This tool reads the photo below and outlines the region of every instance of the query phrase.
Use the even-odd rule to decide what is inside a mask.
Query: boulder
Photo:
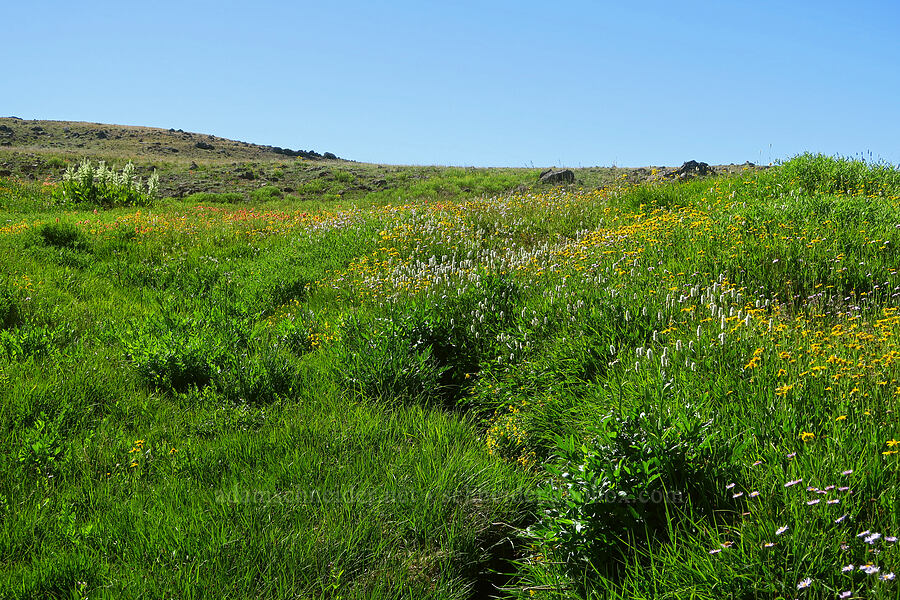
[[[682,164],[680,168],[676,170],[676,177],[683,178],[697,176],[704,176],[716,172],[707,163],[691,160]]]
[[[700,162],[692,160],[683,163],[680,168],[670,168],[664,169],[656,175],[656,179],[663,180],[669,179],[682,180],[687,180],[702,176],[713,175],[716,173],[715,169],[705,162]]]
[[[539,180],[541,183],[550,184],[567,184],[574,183],[575,179],[575,175],[573,171],[569,169],[548,169],[540,173]]]
[[[207,142],[201,141],[199,141],[194,144],[195,148],[206,150],[210,150],[215,149],[213,145]]]

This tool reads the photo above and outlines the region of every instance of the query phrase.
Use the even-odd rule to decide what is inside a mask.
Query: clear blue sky
[[[0,78],[0,116],[172,127],[263,144],[331,152],[353,160],[382,163],[499,166],[677,165],[690,158],[711,163],[769,162],[807,150],[830,154],[861,155],[900,164],[900,4],[899,0],[703,2],[573,2],[557,4],[525,1],[267,2],[9,2],[3,7],[3,74]]]

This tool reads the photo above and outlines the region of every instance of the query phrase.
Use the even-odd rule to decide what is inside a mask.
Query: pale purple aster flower
[[[807,503],[806,503],[808,506],[815,505],[819,503],[820,503],[820,499],[815,499],[813,500],[807,501]]]
[[[806,491],[811,492],[818,491],[818,488],[815,487],[810,485],[806,489]]]
[[[844,521],[848,516],[849,515],[845,514],[835,520],[834,523],[837,524],[838,524]]]
[[[709,554],[715,554],[720,553],[722,549],[721,548],[717,548],[709,551]]]
[[[893,543],[897,541],[899,539],[895,536],[887,536],[886,538],[885,536],[885,541],[888,542]]]
[[[850,488],[848,487],[840,487],[836,489],[840,492],[848,492]]]
[[[857,538],[863,538],[869,535],[871,532],[870,530],[866,530],[856,535]]]
[[[738,492],[732,495],[733,500],[741,497],[745,494],[742,492]]]
[[[842,567],[841,571],[845,573],[850,572],[851,572],[855,569],[855,565],[851,564],[845,565],[847,566]]]
[[[829,491],[835,488],[835,485],[829,485],[824,488],[825,491]]]
[[[843,471],[842,471],[841,475],[846,476],[847,476],[853,473],[854,471],[851,469]]]
[[[781,535],[789,530],[788,526],[782,526],[777,529],[775,533],[777,534],[775,535]]]
[[[841,500],[836,498],[834,499],[828,500],[825,502],[829,505],[834,505],[839,503],[840,501]]]
[[[869,564],[859,568],[868,575],[873,575],[878,573],[880,571],[880,567]]]
[[[755,498],[759,496],[761,492],[757,491],[752,491],[749,495],[750,498]]]
[[[802,482],[802,478],[801,479],[793,480],[789,481],[783,485],[785,486],[783,487],[791,487],[796,485]]]
[[[798,591],[800,589],[804,589],[809,588],[813,580],[812,579],[807,577],[798,583],[797,587]]]
[[[730,483],[725,486],[725,490],[729,490],[735,487],[736,484],[734,483]]]
[[[772,542],[767,542],[763,544],[763,548],[770,548],[775,546],[776,544]]]
[[[751,466],[753,467],[761,465],[764,462],[760,460],[756,460]]]
[[[796,452],[794,452],[787,455],[787,458],[790,459],[794,458],[796,456]]]
[[[880,579],[883,581],[893,581],[895,578],[895,574],[892,572],[888,572],[881,575],[880,574]]]
[[[867,544],[873,544],[881,538],[883,536],[879,533],[873,533],[865,538],[864,541]]]
[[[845,600],[851,596],[853,592],[849,590],[841,592],[838,596],[839,600]]]

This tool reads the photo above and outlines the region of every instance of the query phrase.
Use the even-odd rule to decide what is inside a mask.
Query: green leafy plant
[[[539,501],[543,510],[538,521],[530,530],[531,534],[556,551],[561,559],[573,569],[587,571],[600,570],[613,566],[625,550],[637,543],[665,535],[667,523],[677,505],[690,501],[703,505],[715,487],[717,464],[713,459],[711,424],[683,415],[670,419],[654,418],[642,413],[624,416],[612,413],[589,431],[590,441],[579,443],[574,436],[557,436],[559,462],[547,467],[552,479],[539,491]]]
[[[65,409],[53,419],[49,419],[46,414],[42,412],[39,417],[24,433],[24,438],[18,452],[18,460],[31,471],[37,471],[43,474],[52,469],[64,459],[63,440],[60,430],[65,414]]]
[[[122,206],[147,206],[153,202],[158,192],[159,178],[155,171],[148,179],[145,186],[141,178],[135,176],[135,166],[129,161],[120,173],[107,167],[103,160],[95,167],[90,160],[83,160],[77,169],[71,166],[64,173],[61,185],[57,192],[58,199],[62,204],[95,205],[107,208]]]

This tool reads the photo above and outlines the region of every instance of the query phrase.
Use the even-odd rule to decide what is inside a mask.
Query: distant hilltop
[[[52,153],[85,156],[124,156],[154,160],[163,158],[177,162],[201,161],[206,162],[283,160],[284,156],[316,160],[342,160],[331,152],[318,152],[314,150],[296,150],[274,146],[255,144],[172,128],[168,129],[70,121],[26,120],[15,117],[0,118],[0,150],[5,148],[21,152]]]

